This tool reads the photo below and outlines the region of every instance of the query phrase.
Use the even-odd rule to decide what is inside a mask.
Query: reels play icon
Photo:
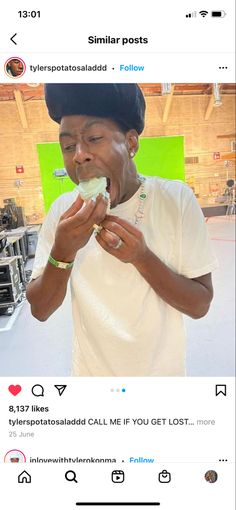
[[[120,470],[113,470],[111,474],[111,478],[113,483],[123,483],[125,478],[125,474],[124,471]]]

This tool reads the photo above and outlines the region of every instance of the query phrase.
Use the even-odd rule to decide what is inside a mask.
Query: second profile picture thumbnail
[[[14,79],[21,78],[19,77],[23,76],[26,70],[26,65],[25,63],[21,58],[17,57],[10,57],[5,63],[4,68],[6,75]]]
[[[5,454],[4,459],[4,463],[21,463],[26,462],[26,458],[25,454],[21,451],[16,449],[12,449]]]

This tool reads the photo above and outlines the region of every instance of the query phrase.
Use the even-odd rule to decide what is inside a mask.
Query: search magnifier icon
[[[70,470],[66,472],[65,475],[66,480],[70,482],[73,481],[76,483],[78,483],[78,481],[76,479],[76,475],[75,471],[71,470]]]

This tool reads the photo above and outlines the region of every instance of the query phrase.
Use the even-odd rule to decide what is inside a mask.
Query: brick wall
[[[203,120],[208,105],[209,97],[205,96],[174,96],[167,123],[163,124],[162,120],[166,98],[157,96],[150,96],[146,97],[147,105],[146,126],[143,136],[185,135],[185,156],[198,156],[199,160],[198,164],[186,164],[186,170],[187,180],[194,189],[201,203],[215,203],[215,194],[219,194],[224,190],[226,178],[234,178],[234,163],[231,159],[227,168],[223,160],[213,161],[213,152],[230,153],[230,139],[220,139],[216,137],[221,134],[235,133],[235,125],[234,117],[235,109],[235,97],[231,95],[224,95],[222,106],[214,109],[208,121]],[[0,207],[2,207],[4,198],[15,197],[18,205],[23,206],[29,223],[42,223],[44,212],[39,169],[39,164],[35,145],[40,142],[46,142],[57,141],[58,131],[58,126],[50,120],[43,100],[29,100],[24,102],[28,126],[27,130],[22,127],[15,101],[0,101],[0,183]],[[15,165],[24,165],[24,174],[16,174]]]

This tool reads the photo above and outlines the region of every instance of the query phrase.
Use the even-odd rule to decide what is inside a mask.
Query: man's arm
[[[42,275],[31,281],[27,287],[27,298],[31,306],[31,314],[40,321],[46,321],[51,314],[61,305],[65,297],[67,289],[67,284],[71,273],[71,269],[62,270],[49,263],[48,262]]]
[[[148,249],[143,259],[134,263],[134,265],[139,272],[159,296],[171,306],[195,319],[201,318],[208,312],[213,296],[213,290],[211,278],[211,274],[204,275],[197,278],[191,279],[185,277],[174,272],[169,268],[154,254]]]
[[[104,227],[96,239],[105,250],[123,262],[132,263],[147,282],[158,295],[171,306],[195,319],[203,317],[208,311],[213,295],[213,291],[210,273],[197,278],[191,279],[176,273],[167,266],[147,247],[143,234],[135,227],[128,222],[115,216],[108,215],[102,223]],[[121,246],[116,250],[117,238],[122,240]],[[115,240],[113,237],[115,233]]]
[[[103,196],[99,195],[96,202],[89,200],[82,209],[83,201],[79,195],[75,202],[61,217],[56,230],[54,243],[50,255],[56,260],[62,262],[73,262],[78,251],[87,244],[93,232],[93,224],[101,222],[105,217],[107,206],[107,201]],[[45,321],[62,303],[65,297],[68,283],[72,269],[62,269],[54,266],[48,262],[41,276],[32,281],[27,288],[27,298],[31,305],[32,314],[40,321]]]

